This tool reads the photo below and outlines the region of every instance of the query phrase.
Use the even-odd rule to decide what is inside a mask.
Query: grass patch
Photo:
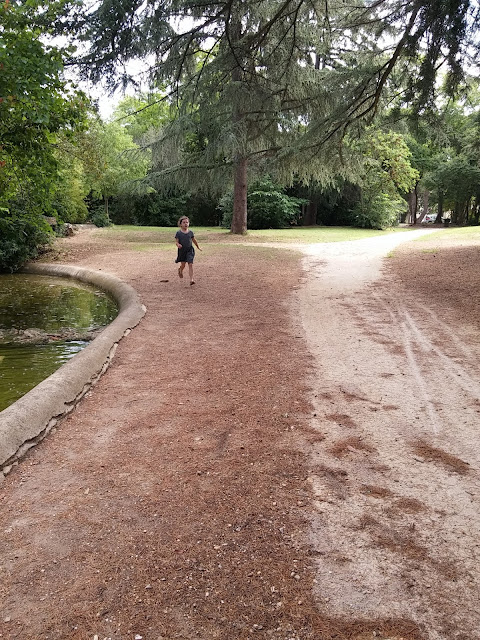
[[[439,254],[443,249],[457,246],[468,245],[476,246],[480,244],[480,226],[456,227],[442,228],[436,227],[431,229],[427,229],[421,225],[416,226],[417,231],[421,229],[431,232],[411,240],[416,244],[419,251],[424,254]],[[396,256],[398,249],[395,249],[386,256],[391,258]],[[408,227],[413,231],[416,227]],[[423,248],[417,245],[425,244]]]
[[[434,233],[435,237],[439,244],[443,241],[448,242],[453,241],[451,240],[480,242],[480,226],[470,226],[466,227],[451,227],[443,229],[439,229],[435,232],[432,228],[432,233]],[[415,240],[417,242],[421,242],[431,237],[429,234],[428,236],[424,236]],[[420,226],[419,228],[424,228]]]
[[[471,226],[467,227],[451,228],[446,229],[440,237],[441,238],[444,234],[446,238],[453,239],[472,241],[480,242],[480,226]]]
[[[243,235],[234,235],[227,229],[216,227],[197,227],[191,226],[199,243],[209,243],[242,244],[255,242],[262,243],[294,243],[299,244],[326,243],[357,240],[365,238],[385,235],[395,232],[403,232],[409,230],[405,228],[394,228],[383,231],[345,227],[303,227],[283,229],[252,230]],[[146,247],[150,244],[166,244],[173,245],[177,227],[142,227],[127,225],[116,225],[96,230],[96,234],[100,234],[113,240],[117,239],[126,242],[136,243]]]
[[[299,228],[255,230],[249,231],[244,238],[249,242],[267,242],[290,243],[308,244],[313,243],[325,243],[348,241],[385,235],[395,232],[401,232],[406,229],[400,228],[396,228],[383,231],[367,229],[362,229],[350,227],[297,227]],[[231,238],[233,234],[229,234]]]

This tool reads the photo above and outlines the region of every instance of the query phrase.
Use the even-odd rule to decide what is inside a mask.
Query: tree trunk
[[[303,215],[302,220],[302,226],[313,226],[316,224],[317,208],[317,203],[309,201],[305,208],[302,207],[302,211]]]
[[[234,171],[234,186],[233,213],[231,231],[234,234],[245,234],[247,230],[247,158],[239,158],[236,163]]]
[[[441,220],[443,218],[444,210],[443,206],[444,204],[444,195],[442,191],[439,191],[438,196],[438,207],[437,220]]]
[[[428,190],[425,190],[421,192],[422,205],[422,212],[420,215],[418,219],[418,223],[422,223],[425,217],[428,213],[429,201],[429,196],[430,194]]]
[[[109,216],[109,201],[107,196],[104,196],[105,212],[108,219]]]
[[[430,192],[426,189],[422,191],[422,196],[423,208],[424,216],[428,214],[429,212],[429,206]]]
[[[418,205],[417,186],[415,186],[414,190],[410,191],[407,197],[408,199],[409,223],[415,225],[416,223],[416,217]]]
[[[247,231],[247,167],[248,161],[245,152],[245,122],[244,115],[242,111],[242,98],[236,96],[233,108],[233,121],[237,138],[237,150],[234,160],[234,177],[233,212],[231,230],[232,234],[245,234]],[[235,50],[242,37],[241,17],[232,11],[230,27],[230,35],[232,50]],[[232,81],[234,85],[240,86],[242,82],[242,61],[238,57],[238,52],[235,52],[235,65],[232,70]]]
[[[473,223],[475,218],[475,211],[476,209],[475,198],[473,195],[468,202],[467,209],[467,216],[466,223],[467,225]]]
[[[473,211],[473,217],[474,215],[473,221],[475,225],[479,225],[480,223],[480,194],[477,193],[475,196]]]
[[[453,217],[453,223],[456,224],[460,224],[461,218],[462,205],[459,201],[455,201]]]

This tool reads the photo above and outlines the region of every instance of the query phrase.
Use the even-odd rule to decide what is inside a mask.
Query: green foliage
[[[420,178],[417,190],[430,207],[437,205],[437,213],[440,218],[445,211],[452,211],[452,222],[459,224],[472,223],[477,224],[480,217],[480,179],[479,172],[480,130],[478,112],[480,101],[477,80],[471,79],[469,85],[469,94],[457,101],[447,101],[443,93],[436,108],[434,121],[424,119],[413,124],[408,141],[409,146],[412,151],[412,164],[419,170]]]
[[[419,172],[411,166],[410,159],[412,155],[403,136],[392,131],[371,130],[369,134],[356,145],[357,149],[363,153],[363,169],[359,179],[361,190],[361,198],[352,211],[353,224],[364,228],[383,229],[398,223],[401,214],[406,208],[406,204],[401,195],[407,193],[415,185],[419,178]]]
[[[475,41],[476,23],[478,19],[478,4],[469,0],[426,0],[418,3],[411,3],[415,23],[405,43],[405,54],[411,60],[416,62],[418,66],[408,79],[408,89],[406,97],[417,113],[434,107],[434,102],[438,69],[445,65],[446,69],[444,84],[446,94],[450,97],[455,95],[464,79],[463,59],[468,59],[468,47],[478,45]],[[424,48],[424,54],[419,60],[419,51]]]
[[[306,201],[286,195],[279,187],[275,185],[268,179],[264,180],[254,184],[248,193],[247,200],[248,205],[249,226],[254,229],[269,228],[279,228],[298,223],[301,205]]]
[[[465,208],[472,197],[478,195],[480,180],[480,168],[477,163],[473,163],[464,155],[458,155],[450,158],[441,163],[425,177],[425,185],[433,191],[437,197],[441,194],[445,209],[456,209],[462,211],[461,215],[461,219],[457,219],[456,222],[465,222],[464,216]]]
[[[53,34],[56,17],[67,8],[68,2],[41,3],[35,0],[27,2],[4,2],[0,6],[0,207],[6,212],[2,224],[1,269],[15,269],[35,255],[48,239],[48,234],[41,221],[41,215],[58,215],[60,206],[58,194],[59,167],[55,151],[60,131],[69,137],[84,124],[85,96],[68,85],[62,76],[63,61],[68,52],[58,47],[45,44],[44,34]]]
[[[268,177],[252,184],[247,193],[247,208],[248,214],[247,223],[249,228],[254,229],[282,228],[298,223],[301,205],[307,202],[307,200],[286,195],[281,188],[274,184]],[[223,212],[222,225],[226,227],[230,227],[233,210],[233,194],[228,194],[220,201],[220,207]]]
[[[176,226],[179,217],[183,215],[189,215],[187,203],[188,201],[188,194],[184,193],[174,193],[163,197],[153,193],[149,197],[149,205],[146,212],[146,215],[142,221],[142,224],[157,226]]]
[[[364,193],[352,212],[352,224],[361,228],[376,229],[385,229],[397,225],[400,219],[401,214],[405,209],[405,203],[400,197],[396,197],[386,193]]]
[[[57,218],[63,222],[75,224],[85,222],[88,217],[88,209],[85,201],[88,191],[83,164],[78,157],[78,150],[74,140],[66,139],[60,136],[54,153],[58,163],[57,176],[53,191],[52,206]]]
[[[159,129],[169,121],[172,107],[167,100],[166,94],[156,91],[149,93],[142,92],[135,96],[128,96],[121,100],[114,111],[111,120],[121,125],[136,144],[140,145],[144,140],[146,135]]]
[[[107,227],[112,225],[112,222],[109,216],[103,207],[96,207],[90,215],[89,219],[95,226],[100,227]]]
[[[188,216],[194,225],[218,225],[219,221],[217,206],[217,201],[200,194],[192,194],[182,191],[177,191],[165,193],[159,193],[152,190],[149,194],[122,194],[112,200],[110,206],[110,213],[112,220],[115,224],[134,224],[144,226],[176,226],[179,218],[183,215]]]
[[[430,108],[435,95],[437,70],[444,59],[448,70],[446,85],[450,95],[456,91],[462,78],[461,62],[476,28],[475,2],[467,0],[437,0],[346,3],[342,1],[281,2],[261,0],[206,2],[152,0],[146,3],[100,0],[86,16],[84,38],[88,45],[83,67],[92,78],[103,80],[112,87],[131,81],[125,69],[129,60],[143,60],[152,87],[168,86],[175,109],[175,119],[165,123],[155,146],[153,163],[157,179],[181,187],[199,184],[220,190],[234,186],[234,212],[232,229],[244,229],[247,215],[245,204],[245,169],[250,181],[268,173],[281,185],[290,185],[294,177],[307,184],[313,180],[328,188],[339,178],[356,182],[356,159],[339,151],[346,135],[355,140],[383,107],[384,99],[400,94],[417,114],[423,107]],[[393,164],[384,168],[396,189],[406,190],[408,180],[402,183]],[[391,188],[378,185],[377,193],[388,193]]]
[[[298,183],[287,190],[288,194],[302,199],[313,207],[315,214],[315,218],[306,223],[330,226],[353,225],[354,221],[352,214],[353,207],[357,204],[360,198],[360,187],[352,182],[340,178],[330,187],[323,187],[317,183],[313,182],[307,186]]]
[[[360,142],[359,146],[364,155],[364,168],[361,183],[371,190],[381,193],[382,191],[394,195],[401,193],[408,193],[419,178],[419,172],[413,168],[410,162],[412,155],[405,138],[401,134],[391,131],[386,132],[379,130],[374,130]]]
[[[20,268],[29,260],[36,257],[41,249],[50,243],[51,233],[48,225],[41,216],[31,215],[12,214],[0,207],[0,272],[12,272]]]
[[[122,194],[113,200],[110,207],[110,212],[112,219],[115,224],[134,224],[144,226],[176,226],[178,219],[181,215],[191,215],[187,206],[188,194],[179,192],[163,195],[153,192],[146,194]]]
[[[79,140],[78,144],[80,157],[82,161],[86,184],[95,198],[102,199],[112,197],[124,192],[128,192],[135,188],[131,184],[143,179],[146,175],[150,162],[150,154],[140,150],[131,137],[119,123],[115,122],[105,124],[96,119],[90,119],[88,131]]]

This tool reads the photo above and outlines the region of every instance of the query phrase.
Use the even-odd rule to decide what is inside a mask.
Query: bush
[[[95,226],[100,227],[107,227],[112,225],[112,221],[111,221],[109,216],[105,210],[103,206],[95,209],[93,211],[90,215],[90,220]]]
[[[179,218],[184,215],[188,216],[196,226],[218,225],[219,219],[217,201],[201,194],[192,195],[186,192],[176,192],[163,194],[156,192],[145,194],[124,194],[112,199],[110,209],[111,220],[116,224],[131,224],[143,226],[176,226]]]
[[[13,272],[19,269],[29,260],[37,257],[41,249],[46,247],[51,241],[52,233],[47,223],[43,220],[42,216],[15,214],[5,209],[0,209],[0,272]]]
[[[249,188],[247,196],[247,227],[251,229],[283,228],[297,223],[300,215],[300,207],[306,200],[286,195],[282,190],[269,179],[266,178],[255,183]],[[223,212],[222,226],[230,228],[233,212],[233,194],[227,194],[220,202],[220,208]]]
[[[163,196],[155,192],[145,194],[124,194],[113,199],[110,208],[110,212],[112,220],[115,224],[130,224],[144,226],[176,226],[179,217],[183,215],[188,215],[188,209],[186,205],[188,194],[174,194]]]
[[[156,193],[150,195],[146,203],[142,224],[149,226],[175,226],[179,218],[183,215],[189,215],[187,204],[188,195],[185,193],[179,193],[162,196]]]
[[[201,193],[190,195],[187,202],[188,212],[186,213],[191,219],[196,226],[219,226],[221,222],[221,215],[218,206],[218,198],[213,196],[206,195]]]
[[[362,228],[383,229],[398,225],[400,217],[406,206],[405,200],[384,193],[380,193],[370,197],[364,193],[359,203],[353,208],[353,225]]]
[[[70,194],[57,194],[56,198],[52,205],[54,211],[58,219],[59,219],[66,223],[77,224],[86,222],[88,215],[88,210],[84,200],[80,201],[70,200],[68,196]]]

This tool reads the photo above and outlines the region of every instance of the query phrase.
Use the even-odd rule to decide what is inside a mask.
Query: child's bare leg
[[[178,274],[180,278],[183,278],[183,272],[185,268],[186,264],[185,262],[182,262],[179,268],[178,269]]]
[[[191,284],[195,283],[194,282],[193,271],[193,263],[189,263],[188,265],[189,269],[189,275]]]

